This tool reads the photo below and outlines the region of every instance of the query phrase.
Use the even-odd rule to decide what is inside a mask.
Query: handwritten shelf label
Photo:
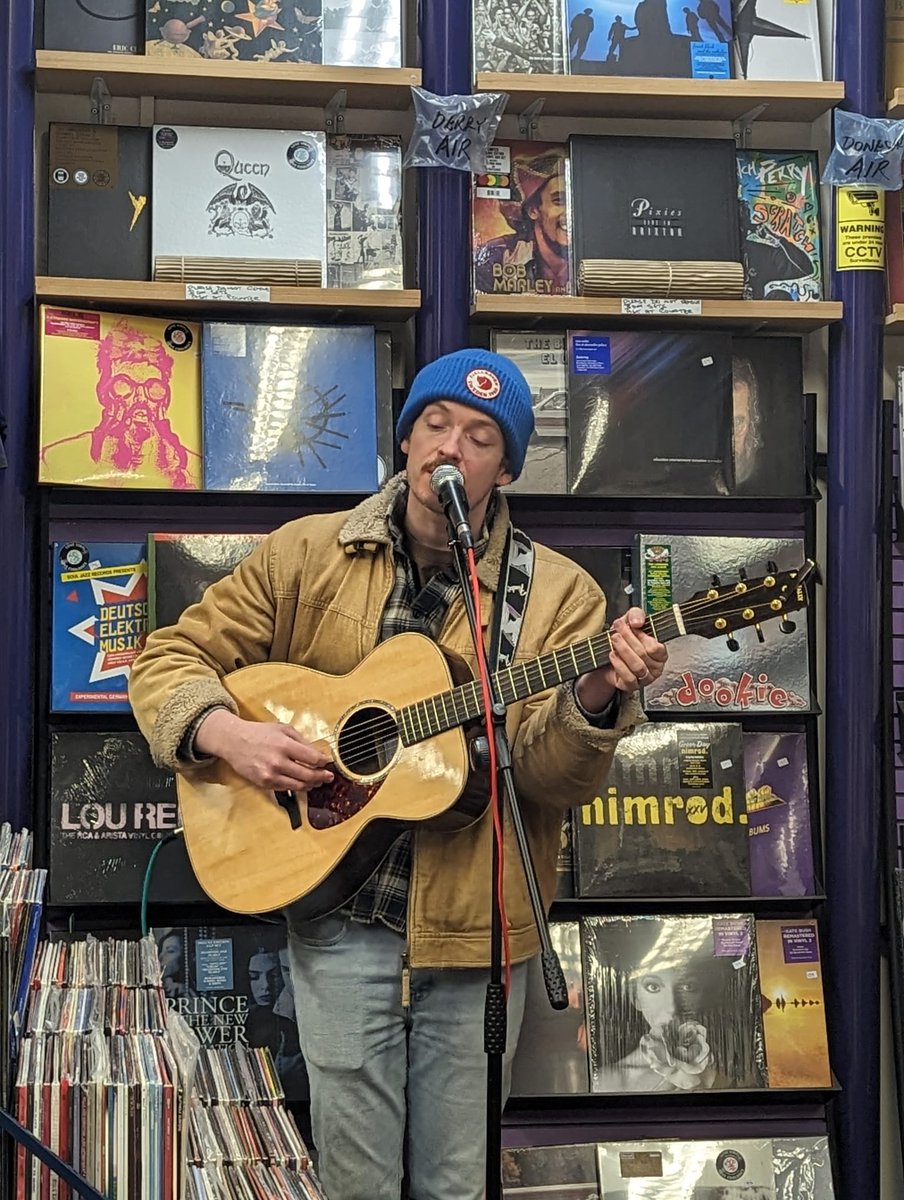
[[[185,300],[268,303],[270,299],[270,288],[265,286],[233,285],[201,283],[186,283],[185,288]]]
[[[621,314],[626,315],[686,315],[690,316],[702,314],[702,304],[701,300],[627,297],[621,299]]]

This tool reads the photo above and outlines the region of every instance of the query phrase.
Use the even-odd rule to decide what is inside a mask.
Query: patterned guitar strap
[[[491,673],[511,665],[514,659],[533,577],[535,556],[533,543],[528,536],[510,524],[503,553],[500,581],[493,619],[488,667]]]

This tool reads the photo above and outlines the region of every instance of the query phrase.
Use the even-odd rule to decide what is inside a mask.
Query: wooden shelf
[[[40,276],[35,279],[35,296],[38,301],[87,308],[107,307],[115,310],[165,311],[200,316],[215,312],[247,316],[251,313],[265,320],[276,313],[310,314],[332,318],[355,316],[367,321],[404,321],[420,308],[420,292],[414,289],[400,290],[270,287],[270,302],[191,300],[185,297],[186,285],[178,283],[88,279]]]
[[[412,68],[379,68],[323,66],[319,65],[213,61],[197,58],[185,60],[141,56],[38,50],[36,54],[36,87],[39,92],[61,94],[89,94],[95,76],[102,76],[113,98],[151,96],[158,99],[250,103],[318,107],[326,105],[340,88],[347,90],[347,107],[402,110],[410,107],[410,86],[421,84],[421,70]]]
[[[526,328],[541,325],[578,328],[603,322],[610,327],[645,325],[692,327],[698,326],[777,330],[806,333],[842,319],[844,306],[839,302],[702,300],[700,315],[652,314],[622,314],[620,298],[596,298],[569,296],[543,297],[531,294],[503,295],[477,294],[472,307],[472,319],[494,325],[509,325],[515,328]]]
[[[904,304],[896,304],[886,316],[885,321],[885,330],[886,334],[894,336],[904,335]]]
[[[899,117],[904,116],[904,89],[896,88],[893,93],[887,104],[887,112],[890,117]]]
[[[707,80],[570,75],[478,73],[475,91],[505,91],[509,96],[506,113],[519,113],[539,99],[544,101],[540,116],[552,116],[684,119],[733,121],[765,105],[756,118],[761,121],[811,122],[843,100],[845,93],[843,82]]]

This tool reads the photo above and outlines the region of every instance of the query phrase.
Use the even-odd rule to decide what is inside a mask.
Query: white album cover
[[[734,73],[736,78],[752,80],[819,81],[823,79],[819,14],[817,0],[732,0]]]
[[[354,66],[383,67],[402,67],[402,29],[401,0],[323,0],[322,17],[322,60],[324,64]]]
[[[325,135],[321,132],[217,128],[159,125],[154,128],[153,160],[154,204],[152,210],[152,256],[189,256],[240,259],[326,260],[325,181]]]
[[[775,1200],[771,1139],[726,1139],[719,1141],[651,1141],[603,1143],[598,1145],[598,1165],[602,1196],[607,1200]]]

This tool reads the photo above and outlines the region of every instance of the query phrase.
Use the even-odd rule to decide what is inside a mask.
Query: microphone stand
[[[484,1022],[484,1048],[487,1055],[486,1142],[486,1183],[485,1200],[502,1200],[501,1154],[502,1150],[503,1062],[507,1039],[507,1005],[503,982],[501,914],[496,884],[499,870],[499,847],[493,835],[491,862],[491,933],[490,980],[487,988]],[[505,727],[506,706],[494,691],[491,712],[496,752],[497,774],[509,810],[527,885],[533,916],[541,943],[541,965],[550,1006],[559,1011],[568,1005],[567,988],[559,959],[553,947],[513,777],[511,751]],[[466,552],[450,519],[450,542],[474,644],[479,646],[482,635],[470,585]]]

